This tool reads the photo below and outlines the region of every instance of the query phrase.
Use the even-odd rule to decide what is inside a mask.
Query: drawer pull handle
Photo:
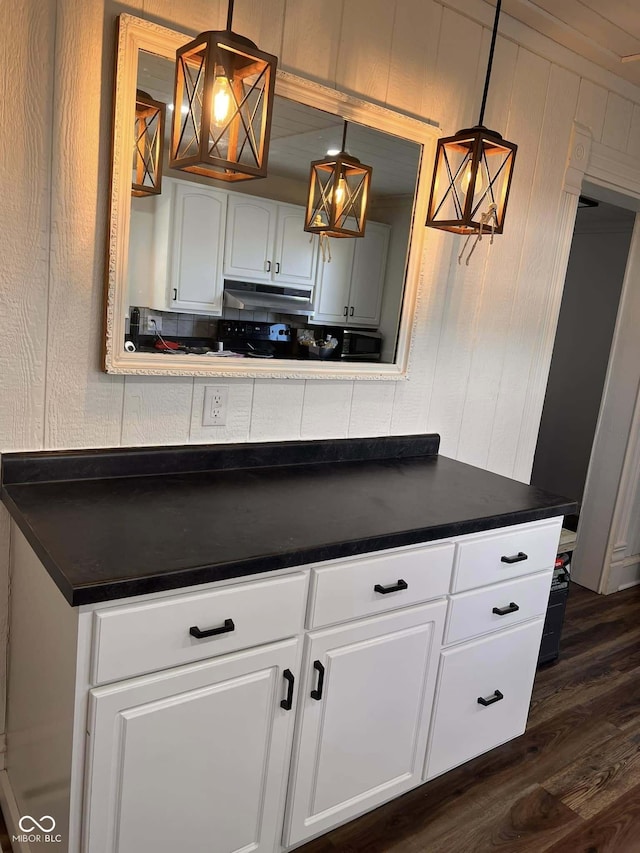
[[[487,698],[479,697],[478,696],[477,703],[486,707],[495,703],[503,699],[504,695],[498,690],[496,690],[493,695]]]
[[[511,556],[501,556],[501,562],[509,564],[512,564],[527,560],[529,556],[523,552],[518,552],[518,554]]]
[[[383,586],[377,583],[374,587],[374,591],[381,594],[387,594],[408,589],[408,585],[406,581],[402,579],[399,579],[396,584],[388,586]]]
[[[288,711],[292,709],[294,685],[295,683],[295,678],[290,669],[285,669],[283,672],[283,678],[288,682],[287,695],[286,699],[281,700],[280,707]]]
[[[203,631],[196,626],[190,627],[189,634],[195,638],[200,639],[216,635],[220,635],[226,633],[231,632],[235,630],[235,626],[232,619],[225,619],[224,624],[219,627]]]
[[[319,660],[315,660],[313,665],[314,669],[318,671],[318,680],[316,689],[311,690],[311,698],[319,701],[322,697],[325,672],[325,668]]]
[[[495,606],[492,610],[492,613],[501,616],[507,615],[511,613],[517,612],[520,608],[516,603],[512,602],[507,606],[500,608]]]

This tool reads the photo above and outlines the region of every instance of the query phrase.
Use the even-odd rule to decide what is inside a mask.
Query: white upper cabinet
[[[298,206],[279,204],[278,211],[277,232],[274,257],[274,267],[272,271],[272,281],[277,282],[284,282],[290,284],[311,285],[315,283],[317,259],[317,240],[313,239],[311,234],[304,231],[305,209]]]
[[[277,215],[277,204],[271,201],[238,194],[230,194],[228,206],[224,269],[225,276],[246,279],[270,281],[273,265],[273,246],[275,238]]]
[[[385,276],[390,227],[386,225],[374,222],[367,222],[365,236],[356,240],[353,270],[351,280],[348,324],[359,326],[377,326],[380,319],[380,312]]]
[[[172,310],[194,312],[219,316],[222,312],[223,274],[223,253],[226,216],[227,194],[213,188],[185,182],[171,182],[171,220],[168,271],[168,307]]]
[[[242,195],[229,193],[229,198],[224,270],[225,276],[242,280],[265,281],[290,285],[313,285],[315,281],[317,258],[317,245],[304,230],[305,208]]]
[[[129,290],[129,304],[163,311],[186,312],[220,316],[222,312],[224,243],[228,192],[211,187],[166,177],[161,195],[134,199],[128,260]]]
[[[380,313],[385,277],[390,227],[382,223],[367,222],[365,237],[331,239],[331,262],[319,262],[315,303],[316,311],[311,323],[341,324],[357,327],[377,327],[380,320]]]
[[[349,302],[349,295],[356,239],[345,238],[341,239],[335,238],[330,241],[331,261],[319,260],[315,302],[316,312],[311,322],[333,324],[343,324],[347,321]]]

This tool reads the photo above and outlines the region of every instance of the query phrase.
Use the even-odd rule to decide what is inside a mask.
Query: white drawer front
[[[306,574],[297,573],[284,577],[240,584],[200,593],[190,593],[157,601],[111,608],[94,613],[94,638],[92,680],[93,684],[101,684],[153,671],[172,667],[293,636],[303,630],[307,583]],[[190,633],[192,628],[204,631],[220,630],[212,635],[199,638]]]
[[[487,534],[473,535],[459,542],[457,546],[452,592],[458,592],[494,583],[547,569],[553,568],[561,529],[562,516],[542,524],[519,525]]]
[[[444,543],[400,552],[391,552],[313,569],[311,603],[308,627],[314,628],[411,605],[446,595],[450,587],[454,550],[454,543]]]
[[[432,778],[482,753],[523,733],[525,729],[544,620],[541,618],[506,631],[442,652],[438,687],[436,693],[436,706],[427,761],[426,779]],[[485,707],[478,699],[490,702]]]
[[[545,614],[548,603],[553,570],[552,570],[480,589],[462,593],[452,596],[447,627],[445,634],[445,644],[458,642],[518,624],[532,618]]]

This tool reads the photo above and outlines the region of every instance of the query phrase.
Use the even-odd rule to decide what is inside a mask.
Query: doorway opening
[[[581,508],[594,443],[634,225],[636,212],[599,199],[590,193],[581,197],[577,213],[540,427],[530,483],[549,491],[576,499]],[[574,531],[578,529],[579,513],[565,520],[565,528]]]

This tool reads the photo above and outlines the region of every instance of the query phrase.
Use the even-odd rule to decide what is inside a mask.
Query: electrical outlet
[[[222,426],[226,424],[228,401],[228,386],[205,386],[202,423],[203,426]]]
[[[148,314],[146,320],[146,331],[150,333],[158,332],[162,332],[162,316],[153,314]]]

